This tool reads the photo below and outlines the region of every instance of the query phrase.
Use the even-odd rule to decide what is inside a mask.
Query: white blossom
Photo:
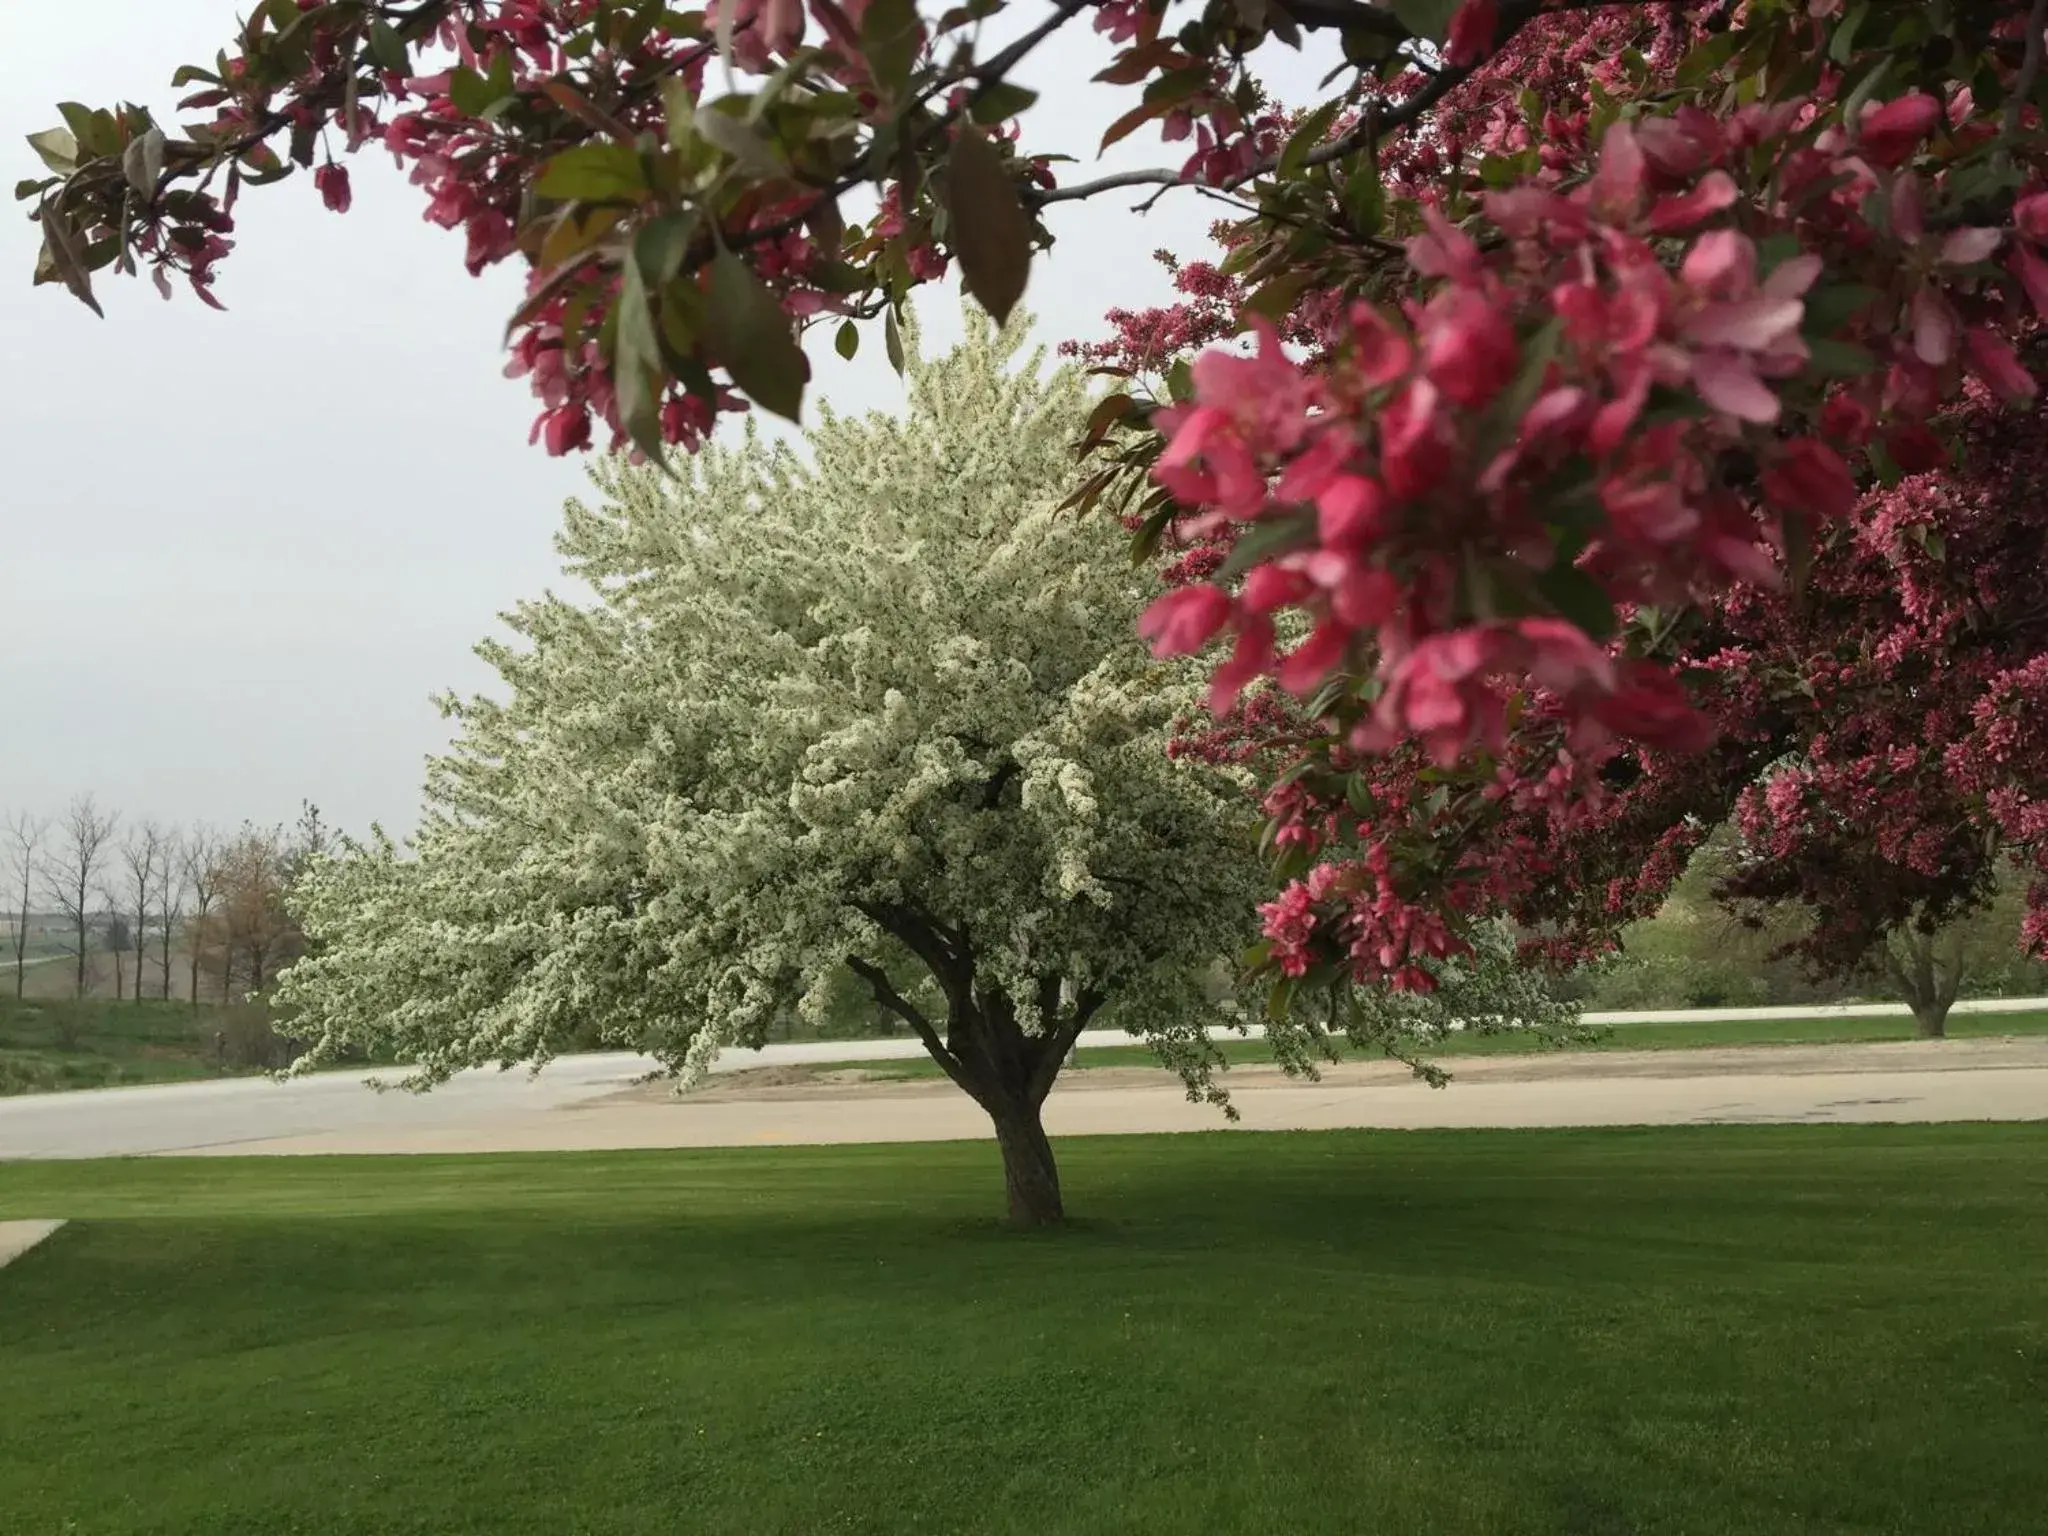
[[[422,827],[406,848],[379,834],[315,865],[296,894],[313,951],[285,977],[281,993],[314,1041],[307,1067],[364,1047],[396,1048],[425,1084],[465,1065],[544,1059],[582,1030],[652,1050],[685,1076],[703,1069],[721,1045],[756,1042],[781,1008],[818,1012],[830,974],[857,956],[909,991],[908,953],[879,931],[874,911],[908,903],[970,940],[976,989],[1006,1001],[1027,1036],[1050,1027],[1043,1001],[1108,996],[1110,1017],[1156,1038],[1200,1080],[1201,1031],[1229,1016],[1202,976],[1255,937],[1254,808],[1241,782],[1165,750],[1174,720],[1197,707],[1198,678],[1148,656],[1133,628],[1157,581],[1130,566],[1123,531],[1107,516],[1058,511],[1089,399],[1079,376],[1020,360],[1017,324],[998,336],[983,322],[953,354],[909,363],[906,416],[823,417],[803,455],[750,434],[661,472],[612,461],[593,472],[601,497],[569,504],[558,544],[567,569],[596,599],[540,598],[507,615],[512,637],[478,648],[502,678],[501,696],[443,700],[457,739],[429,768]]]

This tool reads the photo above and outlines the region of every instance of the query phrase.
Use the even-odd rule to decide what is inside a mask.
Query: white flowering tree
[[[568,571],[597,592],[594,604],[547,597],[507,616],[517,641],[480,647],[504,682],[500,697],[444,702],[459,728],[453,751],[430,764],[422,829],[404,848],[380,834],[319,863],[296,893],[314,952],[282,982],[318,1065],[364,1048],[396,1049],[423,1087],[469,1065],[543,1060],[594,1022],[611,1042],[647,1046],[687,1078],[727,1045],[754,1043],[792,1000],[814,1011],[849,967],[994,1121],[1013,1221],[1058,1222],[1062,1196],[1040,1109],[1078,1032],[1106,1006],[1206,1090],[1206,1028],[1220,1021],[1212,967],[1255,937],[1254,802],[1217,768],[1170,758],[1165,745],[1198,680],[1151,658],[1133,631],[1152,588],[1113,522],[1058,513],[1088,397],[1079,376],[1018,359],[1020,333],[971,317],[969,341],[944,358],[908,360],[909,414],[823,420],[802,455],[754,438],[677,463],[680,481],[613,462],[595,472],[602,504],[570,503],[559,545]]]

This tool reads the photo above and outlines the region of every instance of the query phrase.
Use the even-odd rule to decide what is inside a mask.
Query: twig
[[[1999,152],[2001,159],[2010,159],[2010,142],[2018,135],[2021,111],[2031,97],[2043,64],[2044,32],[2048,32],[2048,0],[2035,0],[2028,19],[2022,62],[2012,90],[2005,103],[2000,133],[2002,144]]]
[[[1475,72],[1477,67],[1433,69],[1426,84],[1390,111],[1382,112],[1381,98],[1368,104],[1358,124],[1343,136],[1309,152],[1303,163],[1312,166],[1342,159],[1387,130],[1409,125]],[[1165,168],[1116,173],[1073,186],[1026,193],[1025,200],[1032,207],[1085,199],[1113,189],[1135,186],[1200,186]],[[1550,5],[1541,0],[1523,0],[1503,13],[1502,26],[1489,61],[1528,23],[1543,15],[1630,3],[1634,0],[1568,0]],[[1276,154],[1220,184],[1216,190],[1229,191],[1276,170],[1280,158]],[[1293,14],[1305,25],[1341,25],[1337,20],[1322,19],[1312,22],[1296,7]],[[2048,0],[2035,0],[2037,11],[2048,8]],[[1403,39],[1413,40],[1404,30]]]

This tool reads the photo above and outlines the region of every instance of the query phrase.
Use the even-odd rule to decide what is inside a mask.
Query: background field
[[[1057,1532],[1635,1533],[2035,1531],[2048,1494],[2040,1437],[2048,1402],[2048,1126],[1919,1128],[1722,1128],[1653,1132],[1198,1135],[1068,1143],[1063,1150],[1075,1230],[1020,1239],[994,1226],[1000,1188],[991,1148],[969,1145],[534,1157],[206,1160],[0,1166],[0,1216],[71,1215],[76,1223],[0,1275],[0,1503],[10,1530],[270,1536],[281,1533]]]

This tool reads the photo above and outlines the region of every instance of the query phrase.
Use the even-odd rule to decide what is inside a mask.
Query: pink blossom
[[[1625,118],[1610,125],[1603,141],[1599,163],[1588,189],[1594,210],[1609,218],[1621,221],[1633,215],[1640,202],[1645,174],[1646,162],[1632,126]]]
[[[2012,405],[2032,401],[2037,391],[2036,381],[2019,360],[2011,345],[2004,336],[1987,326],[1975,326],[1967,333],[1965,344],[1972,370],[2002,399]]]
[[[1270,618],[1264,615],[1246,615],[1239,619],[1237,641],[1230,658],[1212,673],[1208,707],[1214,715],[1223,716],[1232,712],[1243,689],[1270,669],[1274,654],[1274,627]]]
[[[1347,474],[1335,478],[1316,498],[1319,540],[1327,548],[1357,551],[1378,537],[1385,520],[1387,497],[1378,483],[1359,475]]]
[[[1697,106],[1685,105],[1670,117],[1646,116],[1635,123],[1634,132],[1644,156],[1655,169],[1670,177],[1690,177],[1721,161],[1725,151],[1720,123]]]
[[[1924,201],[1920,180],[1909,170],[1902,170],[1893,178],[1890,205],[1890,220],[1893,232],[1903,243],[1916,244],[1925,237]]]
[[[1750,362],[1733,352],[1715,351],[1701,354],[1692,361],[1691,378],[1702,399],[1710,406],[1738,420],[1768,425],[1777,419],[1780,407],[1777,397],[1761,379]]]
[[[1692,228],[1714,214],[1732,205],[1739,193],[1734,181],[1724,172],[1716,170],[1709,173],[1691,190],[1683,194],[1659,200],[1651,211],[1649,222],[1652,231],[1659,234],[1673,234]]]
[[[1375,306],[1360,302],[1352,307],[1349,318],[1352,330],[1352,359],[1358,371],[1360,385],[1368,390],[1382,388],[1405,375],[1412,365],[1413,349],[1408,340]]]
[[[1987,260],[1997,249],[2004,239],[2003,231],[1993,228],[1961,228],[1945,236],[1938,258],[1946,265],[1966,265]]]
[[[1426,201],[1421,208],[1426,232],[1411,237],[1406,243],[1405,250],[1410,266],[1421,275],[1466,280],[1476,277],[1481,267],[1480,249],[1470,236],[1449,221],[1435,203]]]
[[[591,439],[591,426],[589,412],[581,406],[566,405],[546,412],[536,421],[533,435],[537,438],[544,435],[546,450],[550,455],[561,456],[571,451],[588,447]]]
[[[2009,267],[2032,303],[2038,316],[2048,320],[2048,263],[2025,247],[2016,245],[2009,262]]]
[[[1713,722],[1695,708],[1675,679],[1665,670],[1645,660],[1631,663],[1615,691],[1594,701],[1591,714],[1599,723],[1627,738],[1677,752],[1696,752],[1710,743],[1717,733]]]
[[[1248,613],[1265,614],[1302,602],[1314,589],[1314,585],[1304,572],[1274,564],[1256,566],[1246,576],[1239,598],[1240,607]]]
[[[1232,617],[1232,605],[1229,596],[1214,586],[1203,584],[1178,588],[1162,595],[1149,606],[1138,623],[1139,634],[1151,639],[1153,654],[1162,658],[1192,654],[1200,650]]]
[[[1282,687],[1298,697],[1305,697],[1314,691],[1342,660],[1348,647],[1351,629],[1342,623],[1327,620],[1317,625],[1305,641],[1280,660],[1277,679]]]
[[[1777,458],[1761,476],[1760,486],[1772,504],[1784,510],[1806,512],[1822,518],[1843,518],[1853,511],[1860,495],[1853,476],[1841,458],[1830,448],[1814,438],[1800,438],[1782,445]]]
[[[1934,366],[1944,365],[1955,356],[1959,326],[1954,312],[1936,290],[1926,286],[1915,290],[1910,303],[1914,353],[1924,362]]]
[[[2013,210],[2014,224],[2021,235],[2034,243],[2048,244],[2048,192],[2036,192],[2017,200]]]
[[[1498,0],[1461,0],[1450,19],[1445,37],[1445,58],[1454,68],[1468,68],[1481,62],[1490,53],[1498,25]]]
[[[1856,129],[1857,144],[1863,155],[1874,164],[1887,169],[1896,166],[1913,154],[1920,144],[1942,119],[1942,106],[1934,97],[1922,92],[1913,92],[1882,105],[1867,107]]]
[[[314,173],[314,182],[326,208],[337,213],[348,213],[352,203],[352,196],[349,173],[346,167],[330,162],[317,168]]]
[[[1512,379],[1519,358],[1513,328],[1498,306],[1470,288],[1450,288],[1439,293],[1424,310],[1418,328],[1423,347],[1423,367],[1431,380],[1446,398],[1469,409],[1484,407]]]
[[[1380,413],[1381,467],[1386,487],[1398,499],[1412,500],[1426,495],[1438,485],[1450,466],[1450,449],[1440,420],[1438,390],[1429,380],[1417,379]]]

